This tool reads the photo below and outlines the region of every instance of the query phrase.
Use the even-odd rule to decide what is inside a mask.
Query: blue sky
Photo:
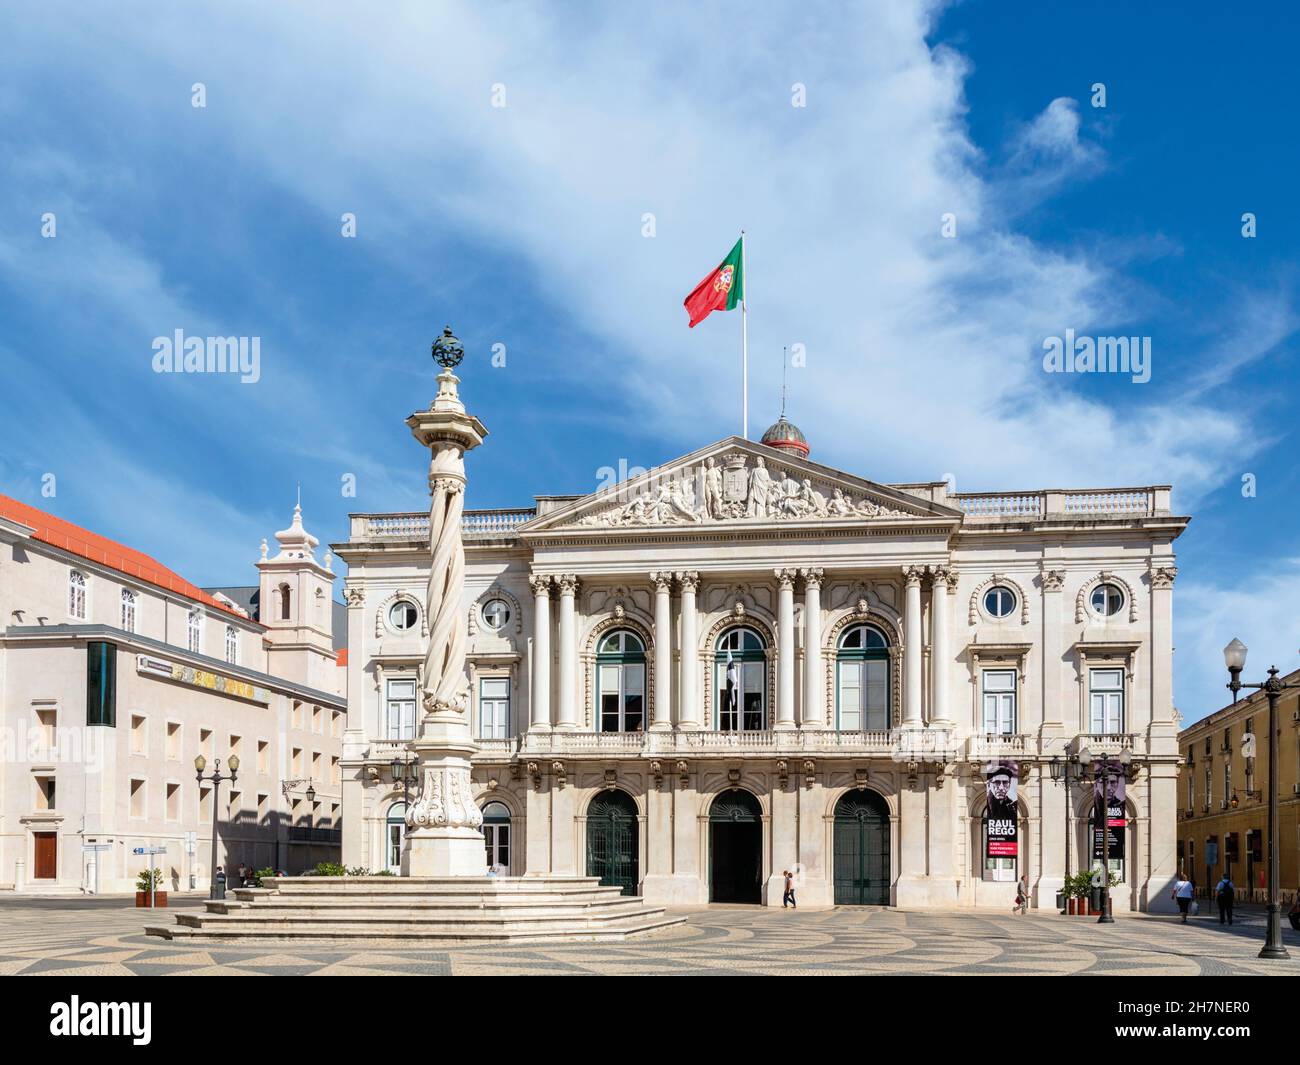
[[[1221,646],[1237,634],[1252,648],[1251,671],[1297,665],[1300,589],[1295,448],[1297,90],[1290,52],[1300,19],[1281,3],[1228,13],[1217,5],[899,3],[752,11],[737,21],[725,9],[391,4],[382,20],[343,5],[46,6],[0,12],[0,347],[6,399],[0,434],[0,490],[147,551],[201,584],[251,582],[259,539],[286,525],[299,482],[308,526],[325,542],[345,538],[348,511],[424,509],[423,460],[402,420],[433,395],[429,342],[448,323],[467,344],[462,391],[492,435],[472,457],[470,506],[527,505],[533,494],[591,491],[606,467],[655,465],[739,430],[739,320],[731,313],[687,331],[681,299],[748,229],[752,431],[777,415],[782,345],[804,344],[808,365],[790,372],[789,415],[809,433],[815,458],[884,482],[955,476],[958,490],[1174,483],[1176,506],[1195,520],[1178,544],[1176,702],[1189,721],[1223,704]],[[1152,380],[1043,373],[1042,339],[1065,333],[1151,336]],[[261,380],[153,373],[153,338],[174,333],[260,337]],[[341,237],[342,213],[356,215],[357,237]],[[1257,215],[1258,236],[1242,238],[1243,213]],[[57,237],[41,237],[46,212],[56,215]],[[42,476],[53,473],[58,495],[42,498]],[[956,237],[940,235],[945,213],[956,215]],[[505,344],[506,366],[490,366],[494,344]]]

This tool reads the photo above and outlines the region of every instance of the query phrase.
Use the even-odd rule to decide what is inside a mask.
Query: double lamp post
[[[1287,690],[1300,689],[1300,684],[1287,684],[1280,680],[1276,666],[1269,667],[1267,680],[1261,683],[1244,683],[1239,679],[1247,659],[1247,647],[1236,637],[1224,648],[1225,663],[1231,679],[1227,686],[1233,693],[1234,703],[1242,687],[1263,690],[1268,698],[1268,834],[1267,859],[1269,868],[1266,942],[1258,957],[1272,959],[1284,959],[1290,956],[1282,942],[1281,931],[1279,863],[1280,845],[1278,806],[1277,771],[1279,759],[1279,734],[1278,705],[1281,694]]]

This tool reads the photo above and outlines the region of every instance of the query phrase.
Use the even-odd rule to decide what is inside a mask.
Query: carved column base
[[[402,860],[402,875],[416,877],[487,877],[485,844],[482,834],[477,830],[465,828],[420,828],[411,830],[406,834]]]

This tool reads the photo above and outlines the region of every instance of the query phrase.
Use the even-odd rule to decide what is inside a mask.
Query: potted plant
[[[167,906],[167,892],[160,889],[163,882],[161,869],[157,868],[142,870],[137,878],[135,898],[135,906],[147,908],[152,906],[163,907]]]

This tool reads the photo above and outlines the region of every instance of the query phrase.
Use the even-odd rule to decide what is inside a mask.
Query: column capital
[[[924,573],[923,568],[915,565],[908,565],[901,568],[906,583],[909,587],[914,585],[919,587]]]
[[[671,592],[674,575],[671,571],[654,571],[649,574],[649,579],[655,586],[657,592]]]
[[[774,575],[777,579],[781,589],[792,588],[795,581],[798,575],[798,570],[791,568],[780,568],[774,570]]]
[[[799,575],[803,578],[806,587],[819,587],[822,582],[824,571],[821,567],[808,567],[799,569]]]
[[[1045,592],[1059,592],[1063,590],[1065,571],[1061,569],[1051,569],[1044,565],[1040,569],[1042,587]]]
[[[674,575],[682,592],[688,592],[695,593],[698,589],[700,578],[699,572],[694,571],[679,571]]]
[[[549,596],[550,588],[553,579],[552,575],[546,574],[531,574],[529,577],[529,584],[535,596],[541,596],[545,595]]]
[[[344,588],[344,596],[346,604],[349,608],[357,608],[362,606],[365,598],[364,587],[359,584],[355,584],[347,583]]]
[[[563,596],[571,596],[576,592],[579,582],[578,578],[576,574],[568,573],[570,574],[558,574],[554,576],[554,580],[559,592]]]
[[[1150,568],[1150,581],[1153,589],[1170,589],[1173,585],[1178,572],[1176,566],[1157,566],[1152,564]]]
[[[957,585],[957,577],[955,573],[950,567],[940,566],[931,567],[931,575],[932,591],[939,592],[955,592]]]

